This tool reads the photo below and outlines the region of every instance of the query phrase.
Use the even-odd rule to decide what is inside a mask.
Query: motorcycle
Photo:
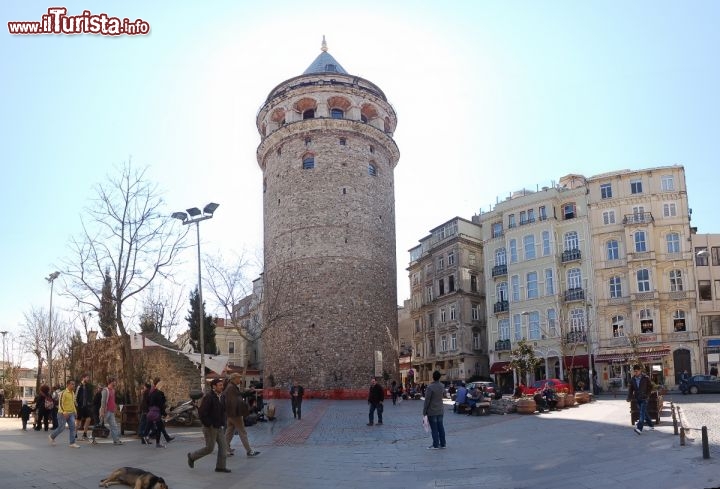
[[[194,391],[190,393],[190,400],[184,401],[169,410],[165,419],[166,423],[174,422],[175,423],[190,426],[194,424],[199,418],[197,400],[201,398],[203,394],[199,391]]]

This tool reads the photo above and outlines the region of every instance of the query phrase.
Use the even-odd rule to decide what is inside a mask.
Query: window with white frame
[[[602,215],[603,219],[603,224],[606,225],[615,224],[616,222],[615,215],[615,211],[613,210],[609,210],[607,211],[603,211]]]
[[[472,304],[471,305],[471,314],[472,320],[478,321],[480,318],[479,304],[474,303]]]
[[[512,301],[515,302],[519,302],[520,298],[519,276],[514,274],[511,278],[511,283]]]
[[[576,308],[571,310],[569,315],[570,319],[570,330],[573,332],[583,332],[585,329],[585,313],[584,309],[580,308]]]
[[[635,252],[647,252],[646,235],[645,231],[636,231],[633,236],[634,236],[634,246]]]
[[[578,233],[575,231],[570,231],[564,234],[564,251],[568,251],[572,250],[579,249],[579,244]]]
[[[517,224],[516,223],[515,214],[509,214],[508,217],[508,228],[515,228]]]
[[[568,289],[578,289],[582,288],[582,274],[580,268],[570,268],[567,273],[567,277]]]
[[[663,205],[663,216],[666,217],[676,217],[677,215],[676,203],[666,203],[664,204]]]
[[[641,333],[645,333],[649,334],[654,332],[654,322],[651,310],[649,309],[641,309],[639,313],[641,330]]]
[[[546,206],[540,206],[538,210],[539,212],[539,220],[542,221],[548,220],[547,219],[547,213]]]
[[[472,335],[473,339],[473,349],[478,350],[482,349],[482,347],[481,336],[479,332],[475,331],[474,330]]]
[[[443,352],[448,351],[448,339],[446,335],[442,335],[441,338],[440,347],[440,351]]]
[[[506,251],[504,247],[503,248],[499,248],[495,250],[495,265],[497,266],[506,265],[506,261],[507,257],[506,256]]]
[[[670,292],[678,292],[683,291],[683,284],[682,271],[678,269],[670,271],[669,275],[670,281]]]
[[[454,304],[449,306],[450,320],[453,321],[457,319],[456,308],[456,307]]]
[[[546,295],[555,295],[554,280],[554,276],[553,269],[549,269],[545,269],[544,276],[545,274],[545,291]]]
[[[522,211],[519,213],[520,225],[523,225],[527,223],[526,211]]]
[[[510,259],[510,263],[516,263],[518,262],[518,258],[517,243],[516,239],[510,239],[509,244]]]
[[[508,286],[507,282],[501,282],[497,284],[496,289],[497,302],[507,301],[508,299]]]
[[[446,321],[446,310],[445,308],[441,308],[440,311],[440,323],[445,323]]]
[[[439,256],[437,259],[437,269],[440,270],[444,269],[445,261],[445,257],[443,256]]]
[[[545,230],[546,231],[542,231],[542,250],[543,256],[549,256],[551,253],[551,236],[549,231]]]
[[[676,310],[673,315],[673,324],[674,332],[680,332],[687,331],[686,320],[685,315],[685,311],[681,310]]]
[[[492,224],[492,237],[494,238],[501,237],[503,233],[503,227],[502,222],[497,222]]]
[[[631,180],[630,184],[631,186],[631,194],[639,194],[643,192],[642,181],[638,179],[634,179],[636,180]]]
[[[604,183],[606,184],[601,184],[600,187],[601,199],[608,199],[612,198],[612,187],[611,183]]]
[[[661,178],[661,190],[665,192],[674,191],[674,177],[671,175],[663,175]]]
[[[522,331],[522,316],[519,314],[514,314],[513,318],[514,340],[517,341],[521,340],[523,338]]]
[[[455,351],[453,350],[457,350],[457,333],[451,333],[450,338],[450,350]]]
[[[624,317],[621,315],[612,317],[612,327],[613,337],[617,338],[625,336],[624,327]]]
[[[622,289],[621,278],[617,276],[610,277],[609,284],[610,298],[622,298]]]
[[[533,311],[528,314],[528,339],[532,340],[536,340],[540,339],[540,315],[538,311]]]
[[[636,272],[638,293],[650,292],[650,278],[648,269],[641,269]]]
[[[433,287],[431,286],[426,286],[426,299],[428,303],[433,301]]]
[[[610,261],[619,259],[619,244],[617,240],[609,240],[606,244],[607,255],[607,259]]]
[[[670,233],[666,235],[667,253],[680,253],[680,237],[678,233]]]
[[[533,210],[532,208],[527,210],[528,222],[532,222],[531,223],[535,221],[535,219],[534,208]]]
[[[558,324],[557,313],[554,308],[547,309],[548,333],[550,337],[558,337]]]
[[[538,277],[537,272],[530,272],[526,274],[527,284],[527,299],[533,299],[538,297]]]
[[[447,257],[448,266],[453,266],[455,263],[455,255],[454,251],[449,251]]]
[[[535,250],[535,242],[534,235],[527,235],[523,237],[524,255],[525,260],[536,259]]]
[[[562,205],[563,217],[564,220],[572,219],[576,217],[576,212],[575,203],[567,203]]]
[[[498,325],[499,337],[500,340],[510,340],[510,324],[509,319],[505,318],[498,321]]]

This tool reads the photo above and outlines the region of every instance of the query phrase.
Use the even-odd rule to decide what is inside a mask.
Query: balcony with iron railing
[[[495,351],[509,351],[513,348],[512,347],[510,339],[507,339],[503,340],[499,340],[495,342]]]
[[[654,222],[654,219],[651,212],[637,212],[639,213],[628,214],[624,215],[623,224],[627,225],[640,224],[646,224]]]
[[[561,259],[561,263],[565,263],[573,261],[577,261],[581,259],[581,250],[576,248],[573,249],[562,251]]]
[[[572,331],[566,334],[566,339],[567,343],[587,343],[587,338],[585,332],[581,331]]]
[[[492,277],[506,276],[507,274],[507,266],[508,265],[505,264],[501,265],[497,265],[492,268]]]
[[[506,312],[510,311],[509,310],[509,301],[499,301],[494,304],[493,308],[493,312],[496,314]]]
[[[565,302],[581,301],[585,299],[584,289],[580,288],[575,288],[564,291],[564,298]]]

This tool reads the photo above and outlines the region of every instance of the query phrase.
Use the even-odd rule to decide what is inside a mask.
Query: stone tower
[[[303,385],[310,395],[334,397],[365,397],[371,375],[397,378],[397,327],[396,256],[393,172],[400,155],[392,136],[396,125],[396,114],[381,89],[368,80],[350,74],[328,53],[324,37],[321,53],[302,74],[282,82],[271,91],[258,113],[256,123],[262,139],[256,154],[263,175],[264,237],[263,341],[265,386],[280,396],[291,379]]]

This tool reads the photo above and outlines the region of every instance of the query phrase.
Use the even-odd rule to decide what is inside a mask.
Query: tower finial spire
[[[321,47],[321,51],[326,52],[328,51],[327,43],[325,37],[325,35],[323,35],[323,38]]]

